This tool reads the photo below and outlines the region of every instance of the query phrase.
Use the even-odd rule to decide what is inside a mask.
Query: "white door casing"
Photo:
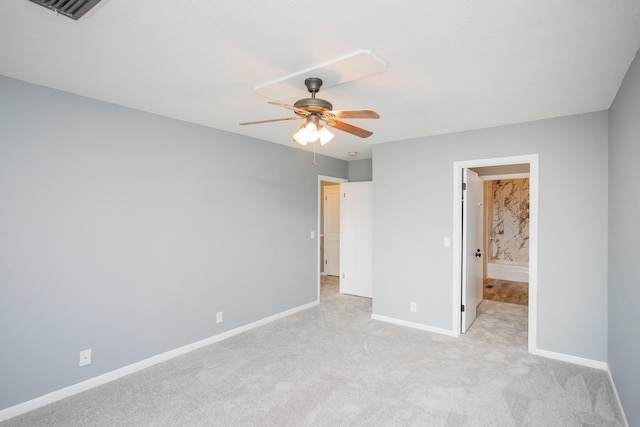
[[[373,229],[372,212],[373,208],[372,201],[372,181],[364,182],[342,183],[340,187],[341,246],[340,251],[340,292],[352,295],[370,298],[372,297],[372,251]]]
[[[462,264],[461,260],[462,222],[461,217],[462,169],[468,168],[522,164],[529,164],[530,184],[529,194],[530,200],[529,225],[529,285],[528,289],[529,297],[528,322],[528,352],[535,354],[540,352],[537,346],[537,317],[538,313],[537,304],[538,274],[538,204],[539,154],[529,154],[525,155],[458,161],[453,162],[452,190],[453,214],[452,255],[452,269],[453,273],[452,282],[452,323],[451,334],[459,337],[461,329],[461,278]]]
[[[462,260],[461,293],[461,332],[465,333],[476,318],[476,308],[482,298],[482,255],[481,251],[482,239],[482,182],[474,171],[467,169],[463,169],[463,179],[462,226],[462,243],[461,254]]]

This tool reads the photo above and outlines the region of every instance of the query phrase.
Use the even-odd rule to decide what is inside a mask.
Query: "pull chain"
[[[316,142],[318,141],[314,141],[313,144],[313,162],[311,162],[315,165],[317,165],[316,154]]]

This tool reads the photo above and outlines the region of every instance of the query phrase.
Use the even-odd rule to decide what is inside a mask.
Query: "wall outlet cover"
[[[80,351],[79,356],[79,367],[80,367],[92,364],[91,363],[92,352],[91,348],[86,350]]]

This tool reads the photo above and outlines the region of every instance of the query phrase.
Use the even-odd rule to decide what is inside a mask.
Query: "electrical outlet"
[[[216,315],[216,323],[222,323],[223,321],[223,312],[217,312]]]
[[[412,312],[416,312],[417,310],[416,304],[415,302],[411,302],[410,305],[410,311]]]
[[[79,367],[80,367],[92,364],[91,363],[92,352],[91,348],[86,350],[80,351],[79,356]]]

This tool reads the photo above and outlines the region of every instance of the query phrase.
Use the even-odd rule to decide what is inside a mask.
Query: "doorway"
[[[340,184],[336,183],[331,183],[324,181],[322,184],[322,210],[320,235],[321,243],[321,274],[332,276],[339,276],[340,272],[340,237],[341,233],[340,194]]]
[[[529,234],[529,164],[524,164],[517,167],[505,167],[474,168],[484,182],[484,212],[485,216],[483,242],[485,255],[483,259],[484,274],[483,283],[483,299],[528,306]]]
[[[333,209],[333,215],[326,213],[332,217],[325,217],[325,188],[337,189],[336,198],[337,205],[339,208],[339,184],[349,181],[346,179],[328,176],[318,175],[318,215],[317,234],[318,238],[317,251],[317,264],[318,268],[317,275],[317,295],[318,301],[320,301],[322,280],[325,275],[331,273],[332,276],[339,276],[339,252],[335,253],[339,248],[339,228],[340,216],[338,209],[336,218],[336,209]],[[325,232],[325,226],[329,223],[331,230],[331,236],[327,236]],[[325,269],[326,264],[330,264],[327,272]]]
[[[509,157],[473,160],[454,162],[453,169],[454,197],[453,216],[454,220],[453,235],[453,281],[452,285],[453,303],[452,331],[455,336],[459,336],[463,328],[463,308],[461,302],[463,298],[463,275],[465,271],[464,261],[466,257],[462,253],[466,240],[465,231],[463,227],[463,172],[470,169],[493,167],[509,168],[515,165],[526,164],[529,168],[529,284],[528,337],[528,351],[534,353],[537,347],[537,328],[537,281],[538,201],[538,155],[525,155]],[[468,317],[465,322],[470,324]]]

